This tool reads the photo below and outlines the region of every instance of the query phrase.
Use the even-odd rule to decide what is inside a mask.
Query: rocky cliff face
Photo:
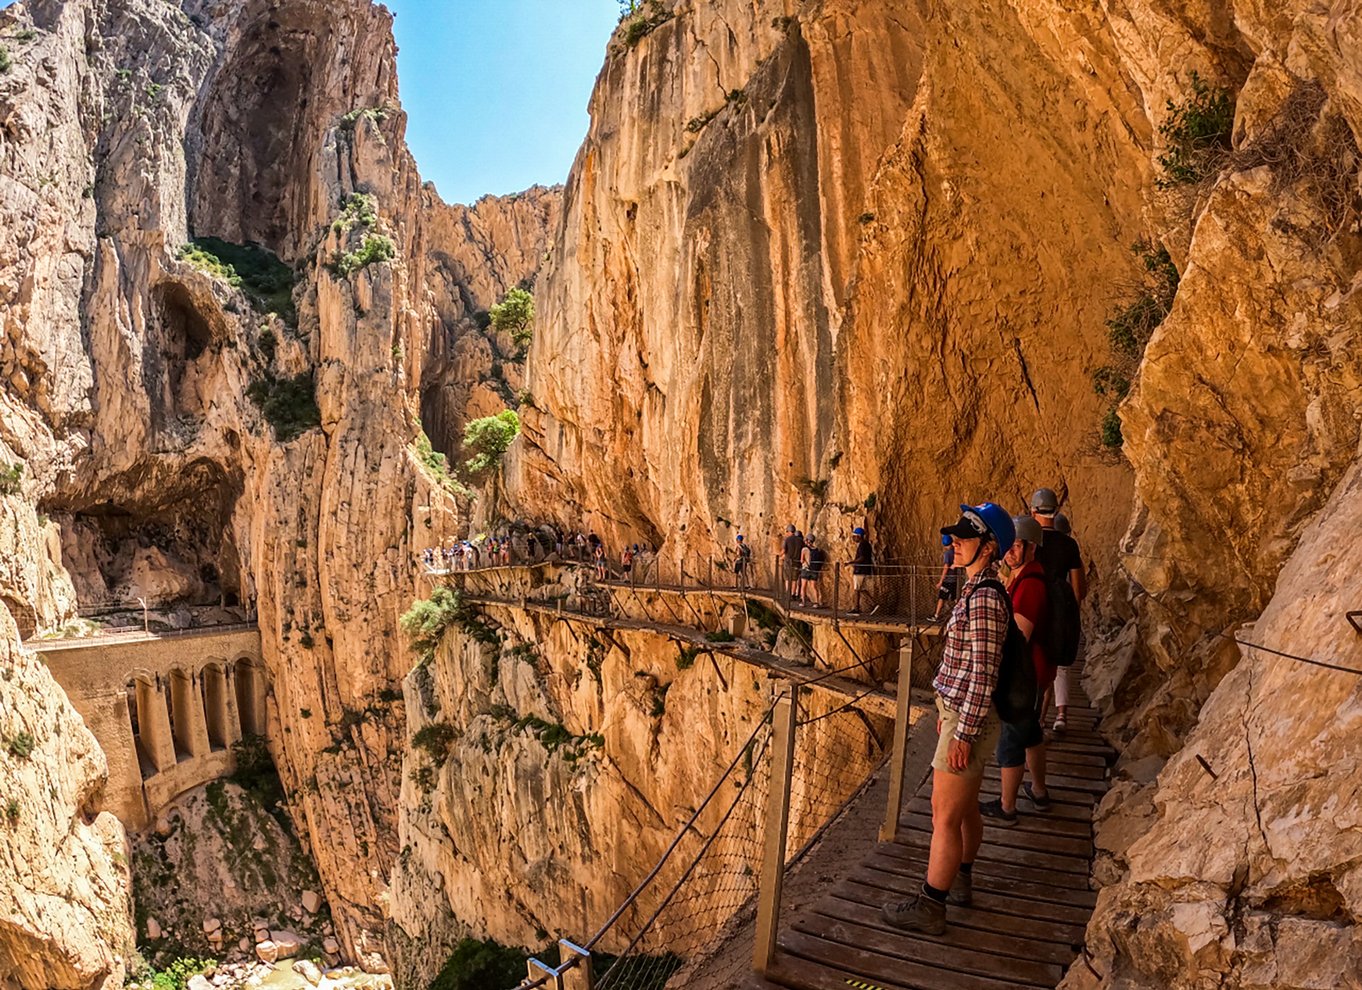
[[[1356,659],[1354,641],[1326,590],[1301,604],[1304,586],[1327,584],[1337,556],[1303,534],[1343,516],[1359,445],[1359,244],[1357,6],[1138,3],[1078,9],[1064,3],[880,7],[839,1],[752,4],[661,2],[617,35],[593,99],[593,126],[566,187],[564,220],[539,292],[541,316],[527,371],[536,402],[510,486],[523,503],[572,523],[581,514],[610,536],[707,549],[727,539],[726,520],[763,535],[791,518],[833,533],[868,515],[889,553],[919,550],[956,501],[994,496],[1016,506],[1040,483],[1059,487],[1093,566],[1104,619],[1130,620],[1129,631],[1089,669],[1125,755],[1100,842],[1116,852],[1103,866],[1105,909],[1091,931],[1106,985],[1348,985],[1358,909],[1352,891],[1353,826],[1346,800],[1286,782],[1292,772],[1336,780],[1328,739],[1347,725],[1358,683],[1278,668],[1226,638],[1262,613],[1253,635],[1282,650]],[[1128,246],[1138,239],[1164,248],[1181,278],[1171,312],[1154,333],[1120,415],[1126,443],[1119,456],[1097,440],[1104,405],[1091,376],[1114,360],[1105,320],[1130,303],[1141,265]],[[1173,106],[1187,107],[1199,79],[1224,90],[1234,115],[1231,143],[1196,184],[1167,186]],[[1160,859],[1203,828],[1210,802],[1255,780],[1257,797],[1221,806],[1209,848]],[[1215,746],[1233,766],[1217,787],[1190,756]],[[1289,975],[1284,960],[1308,940],[1311,976]],[[1266,770],[1258,750],[1280,754],[1282,769]],[[1319,855],[1296,851],[1306,833]]]
[[[60,625],[80,605],[166,595],[256,608],[272,687],[272,747],[288,788],[293,819],[317,862],[347,957],[379,968],[385,882],[394,862],[403,711],[396,686],[411,664],[396,634],[396,618],[416,594],[413,553],[430,538],[415,526],[459,513],[412,455],[424,364],[445,319],[495,300],[495,290],[533,275],[539,227],[553,211],[551,192],[528,197],[534,209],[502,221],[492,201],[460,216],[422,188],[403,141],[389,13],[366,2],[188,3],[28,1],[0,13],[12,65],[0,78],[5,236],[0,268],[6,383],[0,394],[0,458],[7,473],[0,593],[25,632]],[[505,259],[486,273],[470,271],[478,254]],[[110,883],[111,906],[127,889]]]
[[[111,814],[95,812],[98,793],[107,775],[107,764],[97,743],[39,658],[15,646],[16,630],[9,616],[0,610],[0,821],[4,837],[0,857],[0,987],[11,990],[39,987],[67,990],[92,987],[121,988],[133,948],[129,898],[128,850],[123,828]]]

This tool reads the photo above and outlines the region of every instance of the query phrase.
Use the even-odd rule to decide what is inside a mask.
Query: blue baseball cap
[[[865,532],[864,528],[860,527],[856,527],[852,530],[853,535],[864,536]]]

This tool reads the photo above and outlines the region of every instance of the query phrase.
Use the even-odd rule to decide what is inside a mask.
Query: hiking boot
[[[1056,734],[1060,734],[1064,733],[1067,727],[1067,723],[1064,715],[1057,715],[1057,716],[1053,725],[1053,730]]]
[[[972,874],[968,874],[958,871],[948,893],[947,902],[954,905],[969,906],[972,902]]]
[[[1009,812],[1003,808],[1000,798],[985,802],[980,802],[980,812],[983,817],[990,820],[991,824],[1003,827],[1015,827],[1018,823],[1019,817],[1016,811]]]
[[[914,897],[902,902],[887,904],[881,909],[885,920],[896,927],[929,935],[943,935],[946,930],[946,905],[929,897],[924,893],[919,893]]]
[[[1034,790],[1032,785],[1029,781],[1023,784],[1023,790],[1026,796],[1036,810],[1042,812],[1048,811],[1052,808],[1052,803],[1048,793],[1043,795],[1038,795]]]

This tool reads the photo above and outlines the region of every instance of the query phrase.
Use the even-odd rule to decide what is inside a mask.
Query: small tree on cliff
[[[501,459],[520,431],[520,420],[515,411],[507,409],[495,415],[470,421],[465,428],[463,446],[468,455],[464,465],[469,476],[476,480],[486,475],[500,465]]]
[[[532,336],[532,325],[535,313],[533,295],[522,287],[516,287],[509,290],[501,302],[491,307],[489,311],[492,326],[495,330],[509,333],[514,344],[522,351],[528,346]]]

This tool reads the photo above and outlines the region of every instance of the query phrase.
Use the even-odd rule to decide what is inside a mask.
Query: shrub
[[[361,118],[367,118],[377,122],[385,120],[388,114],[388,108],[384,106],[379,107],[357,108],[339,117],[338,125],[342,133],[352,134]]]
[[[335,276],[347,278],[359,271],[371,265],[387,262],[393,259],[396,254],[395,244],[390,237],[380,234],[370,234],[365,237],[360,248],[355,251],[338,254],[328,267]]]
[[[272,374],[252,383],[247,389],[247,395],[270,423],[278,442],[287,443],[321,424],[320,411],[315,400],[315,385],[311,371],[289,378],[275,378]]]
[[[483,941],[467,938],[458,944],[430,986],[428,990],[486,990],[490,988],[515,986],[524,979],[529,954],[521,949],[506,947],[493,940]]]
[[[7,48],[0,44],[0,73],[8,72],[12,66],[12,60]]]
[[[482,475],[499,466],[501,459],[520,431],[520,419],[514,411],[507,409],[493,416],[472,420],[465,426],[463,448],[469,455],[465,462],[465,470],[474,477]]]
[[[179,258],[241,290],[258,311],[275,314],[292,326],[296,326],[297,314],[292,295],[296,280],[296,272],[270,251],[257,245],[238,245],[213,237],[195,239],[180,249]]]
[[[148,966],[138,974],[137,979],[142,986],[148,986],[155,990],[184,990],[192,978],[216,966],[215,960],[187,957],[174,960],[159,971]]]
[[[435,787],[435,768],[423,762],[411,771],[409,778],[416,787],[424,794],[431,794]]]
[[[257,338],[257,343],[262,354],[265,358],[267,362],[273,362],[277,348],[277,339],[272,330],[266,326],[261,328]]]
[[[363,193],[351,193],[342,200],[342,212],[332,224],[333,230],[346,231],[356,226],[371,228],[378,224],[377,201],[374,196]]]
[[[435,450],[427,434],[422,429],[413,442],[412,448],[421,464],[433,475],[442,488],[454,495],[464,497],[471,497],[470,491],[450,473],[447,458],[443,453]]]
[[[655,29],[671,19],[672,15],[656,0],[621,0],[620,7],[621,11],[620,22],[623,26],[620,39],[626,47],[632,48]]]
[[[700,653],[699,649],[695,647],[684,647],[680,649],[676,664],[678,670],[683,671],[691,668],[694,664]]]
[[[400,626],[410,639],[412,645],[424,659],[432,658],[440,640],[452,624],[466,620],[469,610],[458,591],[445,587],[435,587],[429,599],[417,599],[408,611],[399,618]]]
[[[7,740],[7,750],[11,756],[20,759],[28,759],[36,746],[36,741],[33,735],[27,732],[21,732]]]
[[[1234,119],[1234,103],[1226,89],[1209,85],[1194,70],[1190,75],[1192,93],[1182,102],[1167,101],[1168,116],[1158,129],[1169,148],[1157,160],[1164,174],[1155,184],[1162,189],[1198,182],[1216,172],[1231,148],[1231,136]]]
[[[523,288],[517,287],[509,290],[503,300],[489,309],[490,325],[498,331],[508,332],[516,346],[523,350],[529,343],[532,337],[532,325],[535,313],[533,296]]]
[[[1114,449],[1122,447],[1123,443],[1122,427],[1117,410],[1114,406],[1109,408],[1103,419],[1101,427],[1101,441],[1106,447]]]
[[[427,752],[436,763],[443,763],[447,758],[456,736],[454,726],[444,722],[426,724],[412,736],[412,746]]]
[[[19,821],[21,814],[21,808],[17,799],[11,798],[6,802],[4,810],[4,816],[10,825],[15,825]]]
[[[727,630],[719,630],[706,633],[706,640],[713,643],[729,643],[734,641],[735,637]]]
[[[33,41],[37,35],[37,31],[31,28],[27,28],[20,31],[14,36],[14,40],[20,43],[27,43]]]
[[[14,495],[19,493],[21,488],[21,481],[25,467],[22,462],[16,462],[0,469],[0,495]]]

